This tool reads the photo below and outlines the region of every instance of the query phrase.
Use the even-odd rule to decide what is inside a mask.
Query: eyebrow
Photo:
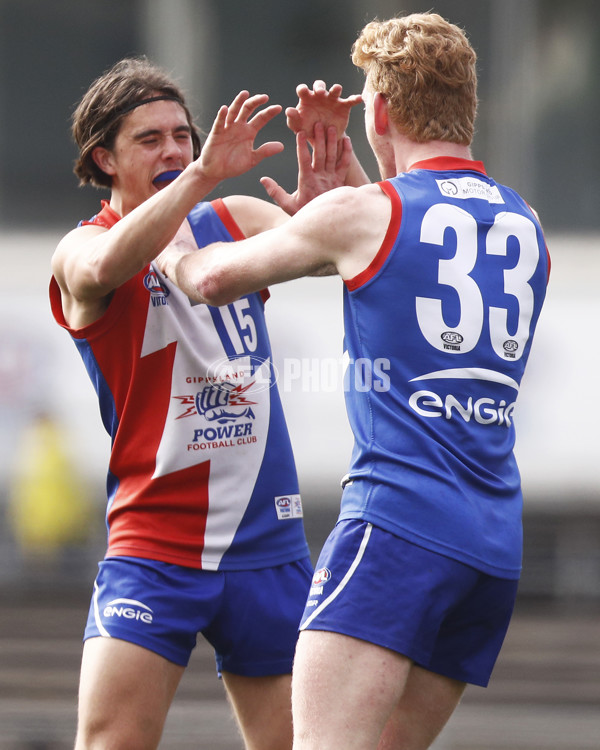
[[[133,140],[138,141],[153,135],[162,135],[165,131],[159,128],[150,128],[133,134]],[[177,133],[182,133],[191,134],[191,127],[188,125],[184,125],[182,124],[173,129],[172,132]]]

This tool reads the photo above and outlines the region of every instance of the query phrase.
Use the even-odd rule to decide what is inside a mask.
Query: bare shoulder
[[[290,218],[281,208],[265,200],[250,196],[234,195],[223,199],[227,208],[246,237],[250,237],[279,225],[286,221]]]
[[[65,266],[79,257],[83,260],[84,254],[82,251],[85,245],[94,238],[108,231],[106,228],[96,225],[85,225],[73,229],[64,236],[58,244],[53,254],[51,262],[52,271],[59,281]]]
[[[349,221],[353,224],[361,225],[370,217],[381,214],[380,218],[385,219],[389,212],[389,201],[377,185],[371,184],[358,187],[345,186],[330,191],[314,199],[298,213],[306,216],[312,213],[321,217],[330,217],[330,221]]]
[[[316,198],[295,215],[290,221],[290,227],[297,221],[297,231],[305,236],[306,241],[314,241],[318,236],[318,242],[324,247],[327,258],[335,264],[338,272],[344,279],[353,277],[367,267],[381,246],[387,232],[391,216],[391,202],[377,185],[371,184],[359,187],[340,187]]]

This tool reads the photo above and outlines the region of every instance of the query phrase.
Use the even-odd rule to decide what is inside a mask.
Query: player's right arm
[[[112,292],[131,278],[153,260],[172,239],[190,211],[216,184],[213,178],[190,165],[175,181],[145,201],[109,229],[94,225],[85,225],[72,230],[61,240],[52,258],[52,272],[61,290],[63,313],[70,326],[76,328],[92,323],[102,315],[109,304]]]
[[[174,245],[169,245],[156,261],[159,269],[192,299],[216,306],[225,305],[246,294],[258,291],[268,286],[315,273],[324,267],[333,266],[344,280],[354,278],[368,267],[381,246],[389,226],[391,214],[391,202],[376,184],[358,188],[344,187],[333,190],[313,200],[282,225],[240,241],[215,243],[195,252],[188,253]]]
[[[77,328],[92,323],[102,315],[109,304],[112,292],[141,270],[158,255],[177,233],[191,209],[224,179],[245,173],[267,157],[280,152],[284,145],[278,142],[268,142],[255,148],[255,140],[259,132],[281,109],[277,104],[255,111],[269,100],[265,94],[252,96],[242,90],[229,106],[221,107],[198,159],[187,166],[175,181],[134,208],[109,229],[94,225],[81,226],[66,235],[57,247],[52,260],[52,271],[60,288],[64,315],[70,326]]]

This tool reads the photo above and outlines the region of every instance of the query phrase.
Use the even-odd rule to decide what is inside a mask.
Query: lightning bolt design
[[[195,403],[195,397],[192,395],[187,395],[183,396],[172,396],[176,399],[179,399],[182,407],[187,406],[188,407],[186,411],[175,418],[176,420],[181,419],[192,415],[197,413]]]

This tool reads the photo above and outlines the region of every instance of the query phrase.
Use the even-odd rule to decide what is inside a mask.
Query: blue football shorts
[[[319,557],[301,624],[301,630],[321,630],[337,632],[373,643],[405,655],[418,665],[430,671],[476,685],[487,686],[511,618],[519,581],[490,576],[462,563],[406,541],[372,524],[358,520],[339,521],[328,538]]]
[[[291,673],[298,629],[313,571],[309,558],[283,565],[249,571],[204,571],[140,558],[114,557],[100,562],[83,640],[98,636],[113,637],[131,642],[150,650],[181,666],[187,666],[198,632],[214,647],[218,672],[226,671],[243,676],[261,676]]]

